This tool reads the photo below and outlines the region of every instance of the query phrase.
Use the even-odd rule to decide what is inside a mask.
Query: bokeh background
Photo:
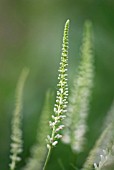
[[[60,143],[57,149],[53,153],[50,161],[48,165],[48,169],[60,169],[61,160],[67,169],[73,169],[72,165],[68,165],[68,159],[73,164],[77,163],[79,167],[80,167],[93,144],[100,133],[103,120],[109,109],[114,96],[114,0],[21,0],[17,1],[13,0],[0,0],[0,170],[7,170],[9,162],[10,134],[11,115],[14,109],[15,95],[15,90],[17,81],[22,68],[26,66],[31,70],[24,90],[24,106],[23,110],[24,118],[23,126],[24,136],[24,146],[23,161],[21,162],[21,166],[25,164],[25,158],[29,155],[30,147],[34,143],[37,126],[47,88],[52,88],[55,92],[56,88],[59,61],[60,61],[62,37],[63,33],[64,24],[67,19],[70,19],[69,46],[69,84],[71,83],[72,77],[77,67],[79,59],[79,50],[81,43],[82,33],[84,21],[88,19],[92,20],[94,32],[95,74],[95,80],[92,96],[91,106],[88,121],[90,129],[87,135],[89,141],[84,153],[80,154],[77,159],[72,155],[69,146],[64,146]]]

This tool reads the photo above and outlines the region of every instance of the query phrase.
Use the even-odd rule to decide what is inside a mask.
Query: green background
[[[79,168],[84,161],[86,155],[100,133],[101,126],[104,118],[111,105],[114,95],[114,20],[114,0],[37,0],[21,0],[17,1],[13,0],[0,0],[0,170],[7,170],[9,161],[10,135],[10,129],[11,115],[14,109],[15,97],[15,90],[17,81],[22,68],[26,66],[31,70],[24,90],[24,106],[23,110],[24,118],[23,124],[24,138],[24,149],[22,166],[25,162],[25,158],[29,155],[30,146],[34,143],[35,139],[36,130],[44,99],[45,93],[48,88],[52,88],[56,92],[56,87],[59,63],[60,59],[63,30],[66,19],[70,19],[69,44],[69,84],[71,83],[72,77],[77,67],[79,59],[79,50],[81,43],[82,34],[84,21],[87,19],[91,20],[93,24],[94,34],[95,72],[94,87],[92,95],[91,107],[88,121],[90,129],[88,132],[87,136],[89,140],[84,154],[78,155],[78,158],[71,154],[70,148],[68,146],[64,146],[60,143],[52,154],[51,159],[48,165],[49,169],[60,169],[60,162],[62,161],[66,169],[73,169],[71,165],[67,162],[70,161],[72,165],[76,163],[76,161]]]

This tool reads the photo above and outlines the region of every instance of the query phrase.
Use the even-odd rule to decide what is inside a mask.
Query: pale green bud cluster
[[[107,161],[109,156],[109,152],[108,154],[106,150],[103,150],[103,154],[100,155],[100,160],[97,166],[97,163],[94,163],[94,166],[95,170],[100,170],[104,165]]]

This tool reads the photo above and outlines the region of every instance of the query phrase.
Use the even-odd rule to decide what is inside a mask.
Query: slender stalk
[[[49,159],[51,154],[52,147],[50,147],[48,151],[46,159],[44,165],[43,170],[45,170]]]

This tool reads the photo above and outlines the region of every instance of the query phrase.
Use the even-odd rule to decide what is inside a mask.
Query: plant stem
[[[47,155],[43,168],[43,170],[45,170],[49,159],[51,154],[52,147],[50,147],[48,151]]]

